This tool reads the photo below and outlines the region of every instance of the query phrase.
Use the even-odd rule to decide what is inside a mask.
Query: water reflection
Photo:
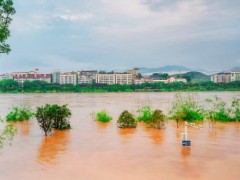
[[[186,158],[191,155],[191,147],[184,147],[182,146],[181,152],[181,156],[184,158]]]
[[[152,140],[153,144],[160,144],[164,141],[165,137],[165,133],[164,129],[156,129],[147,127],[147,125],[145,124],[141,124],[141,127],[142,125],[144,131],[148,134],[148,137]]]
[[[97,128],[100,129],[107,129],[105,128],[109,127],[110,123],[97,122]]]
[[[20,122],[9,122],[9,124],[11,124],[15,126],[17,130],[18,134],[22,135],[23,136],[28,136],[30,133],[30,129],[32,128],[33,124],[33,122],[29,121],[24,121]]]
[[[38,150],[38,154],[37,157],[38,161],[44,164],[56,164],[58,159],[60,155],[66,152],[68,144],[69,144],[69,138],[70,130],[65,131],[61,131],[55,130],[52,135],[47,137],[43,137],[42,142]]]

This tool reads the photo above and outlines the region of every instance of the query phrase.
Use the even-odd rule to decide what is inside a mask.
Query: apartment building
[[[135,68],[127,71],[128,74],[132,74],[133,75],[133,79],[136,79],[139,73],[139,68]]]
[[[231,81],[240,81],[240,72],[231,72]]]
[[[96,74],[96,83],[103,84],[110,84],[108,85],[116,84],[116,78],[115,74]]]
[[[51,75],[49,74],[41,74],[39,70],[40,69],[35,69],[34,71],[24,72],[16,72],[12,73],[12,76],[14,80],[20,83],[22,83],[26,81],[37,81],[35,80],[43,81],[47,81],[45,82],[50,83],[51,81]]]
[[[52,83],[55,83],[60,84],[61,74],[61,73],[60,69],[58,69],[54,70],[54,72],[52,74]]]
[[[93,71],[78,71],[77,74],[78,79],[77,77],[78,84],[85,84],[94,83],[92,82],[96,81],[96,74],[99,73],[95,70],[91,70]]]
[[[60,84],[72,84],[76,85],[77,81],[77,74],[75,73],[69,72],[67,73],[61,73],[60,78]]]
[[[232,78],[232,74],[229,72],[221,72],[223,73],[219,73],[211,75],[211,81],[213,81],[215,83],[228,83],[232,81],[232,79],[233,79],[238,76],[233,76]]]
[[[108,85],[117,84],[132,84],[133,82],[133,75],[131,74],[117,73],[113,73],[115,74],[96,74],[96,83],[105,84],[110,84]]]

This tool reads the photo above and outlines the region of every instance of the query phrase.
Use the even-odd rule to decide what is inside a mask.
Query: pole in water
[[[188,140],[188,124],[185,120],[185,131],[186,132],[182,133],[182,146],[191,146],[191,142],[192,141]]]

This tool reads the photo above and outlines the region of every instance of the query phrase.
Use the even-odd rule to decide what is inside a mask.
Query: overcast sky
[[[13,17],[13,21],[11,25],[11,37],[8,41],[12,48],[12,52],[8,55],[1,55],[0,60],[0,73],[19,71],[26,71],[38,68],[43,72],[51,72],[58,67],[64,71],[94,69],[123,69],[135,67],[159,67],[167,65],[180,65],[195,69],[218,70],[228,69],[236,66],[240,66],[240,0],[66,0],[14,0],[17,13]]]

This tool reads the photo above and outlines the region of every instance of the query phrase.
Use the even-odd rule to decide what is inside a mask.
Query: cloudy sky
[[[196,69],[219,70],[240,66],[240,0],[66,0],[14,0],[15,6],[17,12],[11,25],[11,37],[8,41],[12,48],[12,52],[8,55],[1,55],[0,60],[0,73],[30,70],[38,68],[43,72],[50,72],[59,67],[64,71],[88,69],[122,69],[134,67],[159,67],[167,65],[181,65]]]

